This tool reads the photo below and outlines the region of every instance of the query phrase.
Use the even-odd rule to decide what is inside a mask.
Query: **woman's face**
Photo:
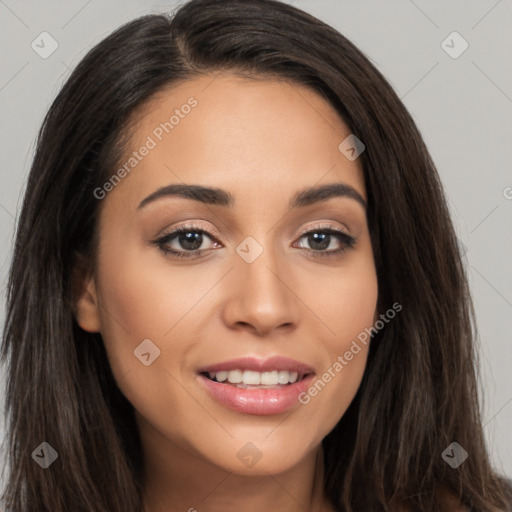
[[[229,471],[244,474],[278,473],[297,464],[315,449],[343,415],[358,389],[366,364],[368,345],[353,342],[375,320],[378,288],[365,211],[365,185],[359,159],[348,158],[338,147],[350,133],[327,101],[305,87],[278,81],[251,80],[225,74],[204,76],[184,83],[158,95],[138,117],[125,159],[111,173],[116,176],[101,190],[100,242],[95,271],[78,303],[77,319],[84,330],[101,332],[117,384],[135,409],[143,443],[162,455],[176,450]],[[205,187],[174,194],[168,186]],[[311,193],[328,185],[340,185],[334,192]],[[185,228],[181,235],[171,234],[177,228]]]

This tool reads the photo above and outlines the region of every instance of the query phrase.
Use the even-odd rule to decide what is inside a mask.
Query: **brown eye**
[[[305,238],[309,247],[300,246],[308,251],[320,256],[324,256],[338,254],[346,250],[354,247],[356,243],[356,239],[340,230],[330,228],[314,228],[301,234],[300,240]],[[332,245],[336,246],[333,248],[330,246]]]
[[[153,244],[157,246],[164,254],[179,257],[193,257],[198,255],[207,250],[207,248],[201,248],[207,239],[214,240],[213,236],[203,229],[192,226],[183,226],[178,228],[154,241]],[[215,240],[214,244],[219,244]]]

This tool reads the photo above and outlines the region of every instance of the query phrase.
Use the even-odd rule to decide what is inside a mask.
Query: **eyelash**
[[[212,240],[216,241],[214,236],[207,231],[197,226],[191,225],[186,225],[176,229],[151,242],[151,244],[159,248],[165,255],[178,258],[200,257],[201,254],[208,250],[182,251],[177,251],[166,248],[167,244],[178,236],[183,233],[200,233],[207,236]],[[354,247],[357,242],[356,238],[349,235],[338,229],[331,226],[327,226],[315,225],[301,232],[299,236],[299,240],[307,235],[315,233],[320,233],[336,236],[342,245],[339,249],[326,251],[304,248],[308,253],[312,253],[317,257],[330,257],[343,252]]]

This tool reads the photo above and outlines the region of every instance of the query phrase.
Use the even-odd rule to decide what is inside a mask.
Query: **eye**
[[[304,239],[310,247],[303,247],[301,244],[301,248],[305,248],[308,252],[312,253],[316,256],[333,256],[354,247],[356,243],[356,239],[341,230],[330,225],[317,225],[309,228],[307,231],[302,232],[300,240]]]
[[[203,246],[204,242],[208,239],[215,240],[213,236],[207,231],[196,226],[190,225],[180,227],[152,242],[155,245],[166,255],[175,256],[180,258],[198,256],[204,251],[209,248]],[[218,245],[218,242],[214,241],[214,245]]]
[[[218,247],[221,245],[210,232],[197,226],[191,225],[182,226],[162,236],[150,243],[156,246],[166,255],[173,257],[181,258],[200,257],[202,253],[212,248]],[[305,247],[301,244],[299,247],[316,256],[333,256],[354,247],[357,242],[355,238],[347,234],[341,230],[330,225],[316,225],[301,233],[299,240],[305,239],[309,247]],[[208,239],[213,242],[211,247],[203,246]]]

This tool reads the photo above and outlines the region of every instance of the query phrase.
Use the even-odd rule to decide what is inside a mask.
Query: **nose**
[[[265,250],[253,263],[247,263],[240,258],[230,275],[230,281],[226,283],[226,299],[223,304],[222,315],[224,321],[231,329],[248,330],[261,337],[267,336],[274,331],[285,332],[289,333],[297,327],[300,316],[300,300],[294,292],[292,272],[283,270],[287,267],[284,261],[279,262]]]

